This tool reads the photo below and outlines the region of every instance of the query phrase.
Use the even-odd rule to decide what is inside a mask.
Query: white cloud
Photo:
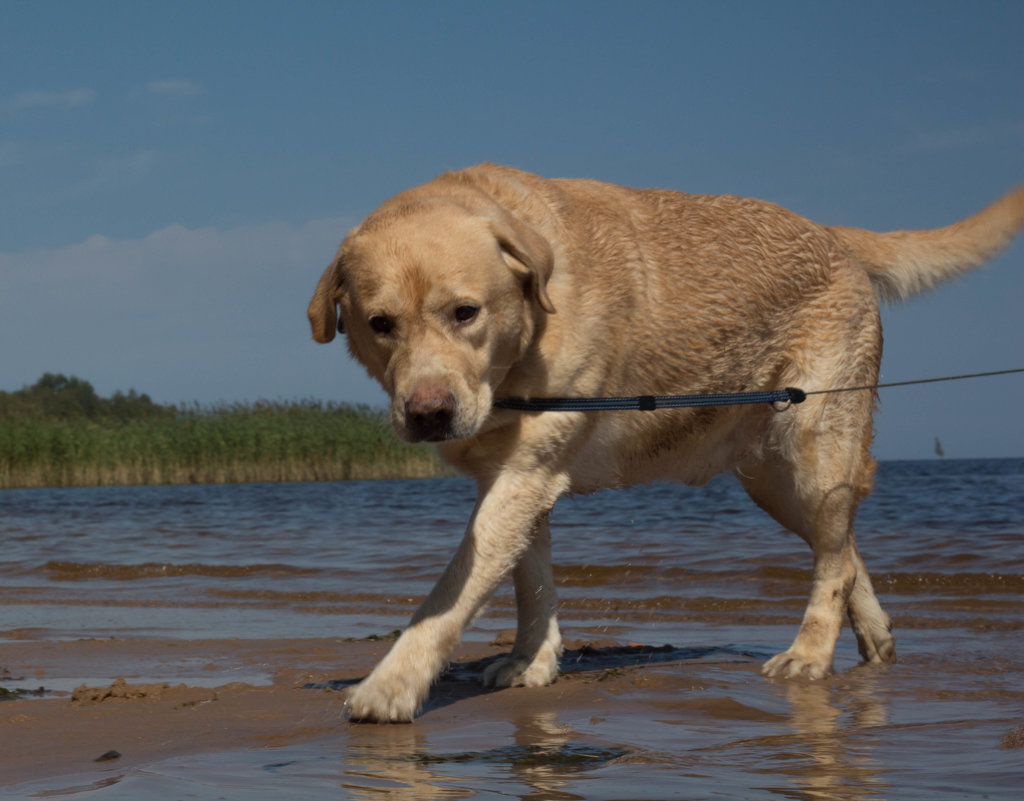
[[[81,88],[59,92],[53,92],[35,91],[19,93],[9,100],[3,102],[2,107],[9,111],[19,111],[31,108],[74,108],[83,106],[93,102],[97,94],[91,89]]]
[[[97,163],[96,172],[93,182],[96,186],[123,185],[133,183],[150,173],[157,159],[157,152],[146,150],[103,159]]]
[[[1002,123],[926,131],[920,132],[911,146],[914,151],[933,152],[942,152],[990,147],[1011,141],[1024,139],[1024,122]]]
[[[304,312],[320,275],[354,219],[330,218],[299,225],[271,222],[227,229],[167,227],[140,239],[120,240],[95,235],[72,246],[0,255],[0,342],[19,344],[4,350],[3,390],[33,383],[45,371],[76,375],[93,383],[101,394],[134,388],[162,402],[204,402],[312,397],[382,404],[383,394],[349,358],[340,340],[327,347],[313,344]]]
[[[99,194],[132,186],[150,175],[159,161],[160,154],[155,151],[146,150],[98,159],[91,163],[82,165],[81,175],[74,181],[54,191],[50,197],[51,202],[64,202],[94,197]]]
[[[189,96],[201,94],[204,90],[199,86],[188,79],[174,78],[148,82],[146,88],[148,92],[158,94],[165,94],[183,96]]]

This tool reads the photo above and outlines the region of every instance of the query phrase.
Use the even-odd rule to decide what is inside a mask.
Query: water
[[[452,797],[593,798],[1016,798],[1024,772],[1024,626],[1024,460],[885,462],[857,520],[857,540],[883,604],[895,620],[899,663],[883,669],[860,668],[852,634],[844,630],[836,658],[837,676],[819,683],[765,681],[757,672],[758,662],[789,646],[806,602],[811,564],[808,548],[758,510],[730,477],[700,489],[659,485],[560,501],[552,516],[553,555],[564,636],[574,647],[559,706],[543,714],[493,715],[454,726],[431,723],[429,714],[411,727],[345,727],[341,740],[197,756],[120,773],[115,783],[61,789],[105,798],[166,797],[273,797],[295,789],[308,798]],[[453,553],[473,507],[474,486],[458,478],[424,481],[0,491],[0,601],[6,609],[0,651],[27,642],[61,645],[92,637],[158,641],[299,638],[363,638],[401,628]],[[270,682],[270,671],[212,672],[198,660],[169,666],[153,658],[154,677],[210,687],[229,681]],[[465,636],[469,642],[487,643],[515,625],[511,589],[505,586]],[[628,653],[578,650],[583,643],[673,645],[638,667]],[[83,664],[76,675],[45,677],[50,689],[110,681],[101,664]],[[614,681],[599,702],[578,697],[582,687],[601,688],[604,675]]]

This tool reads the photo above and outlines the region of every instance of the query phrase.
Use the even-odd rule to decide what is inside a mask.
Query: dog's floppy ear
[[[492,229],[502,249],[511,259],[506,259],[512,269],[524,278],[529,295],[548,313],[555,313],[555,308],[547,292],[547,284],[553,271],[554,255],[550,245],[545,238],[513,215],[502,209],[492,216]]]
[[[333,340],[336,332],[344,333],[343,323],[338,312],[338,303],[340,298],[343,280],[342,257],[340,251],[322,275],[308,308],[308,315],[314,340],[320,343],[327,343]]]

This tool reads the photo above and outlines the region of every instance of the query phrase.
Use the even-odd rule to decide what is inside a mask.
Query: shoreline
[[[47,483],[44,479],[21,478],[13,482],[0,480],[0,490],[100,488],[193,486],[212,486],[250,484],[327,483],[353,481],[378,481],[423,480],[458,477],[457,473],[435,456],[423,461],[412,461],[399,467],[394,465],[362,464],[340,464],[327,467],[316,465],[303,474],[299,468],[248,463],[229,468],[219,468],[208,471],[198,471],[182,468],[160,475],[160,480],[122,482],[113,479],[118,473],[112,471],[102,479],[74,481],[66,483]],[[930,457],[915,459],[878,459],[879,466],[926,463],[947,464],[981,462],[1008,462],[1021,461],[1024,457]]]
[[[305,471],[294,466],[280,467],[248,464],[204,470],[176,469],[161,472],[147,471],[153,480],[117,480],[123,473],[119,469],[106,472],[87,470],[76,472],[63,482],[55,482],[42,475],[0,481],[0,491],[31,489],[68,489],[190,486],[219,485],[309,483],[356,481],[420,480],[452,477],[457,474],[436,460],[436,464],[428,460],[421,463],[412,462],[399,468],[392,466],[342,464],[334,466],[316,466]]]

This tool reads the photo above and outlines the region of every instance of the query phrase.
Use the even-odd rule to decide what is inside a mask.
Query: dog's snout
[[[406,426],[411,439],[417,440],[440,441],[451,437],[456,409],[456,399],[450,391],[434,388],[427,388],[413,393],[405,403]]]

